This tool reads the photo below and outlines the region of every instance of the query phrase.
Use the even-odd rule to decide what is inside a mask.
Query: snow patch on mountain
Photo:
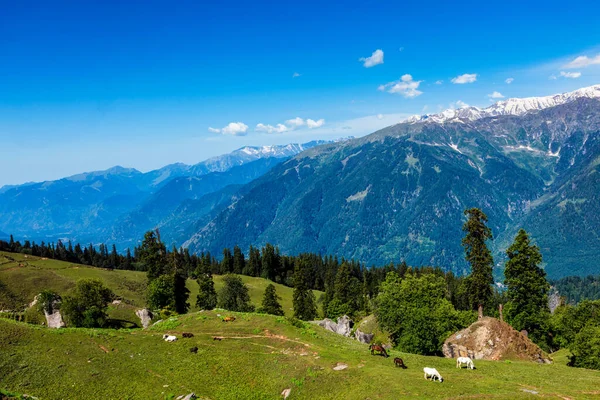
[[[530,112],[533,112],[571,102],[581,98],[600,98],[600,85],[595,85],[589,87],[583,88],[570,92],[542,97],[516,98],[512,98],[498,102],[486,108],[468,107],[446,110],[438,114],[416,115],[411,117],[404,121],[408,123],[429,122],[437,123],[452,122],[465,122],[477,120],[482,118],[509,115],[520,116]]]

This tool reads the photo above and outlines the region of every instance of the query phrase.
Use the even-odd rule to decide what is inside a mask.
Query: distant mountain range
[[[192,250],[217,252],[224,247],[277,243],[283,252],[313,251],[347,257],[378,265],[403,259],[414,265],[438,265],[462,274],[468,270],[461,247],[463,212],[466,208],[479,207],[487,214],[496,239],[492,244],[498,264],[502,265],[504,252],[521,226],[527,229],[541,248],[549,275],[554,277],[600,273],[600,173],[600,85],[561,95],[526,99],[511,99],[484,109],[469,108],[414,118],[359,139],[316,147],[280,164],[260,178],[245,186],[235,201],[212,215],[209,221],[184,244]]]
[[[14,234],[18,238],[28,238],[39,241],[54,241],[58,239],[97,243],[110,241],[122,247],[136,244],[145,230],[160,226],[163,219],[172,220],[174,210],[184,201],[196,199],[229,185],[246,183],[263,174],[274,165],[300,152],[328,142],[324,141],[314,141],[307,143],[257,147],[245,146],[231,153],[209,159],[194,165],[174,164],[146,173],[131,168],[115,167],[107,170],[79,174],[59,180],[0,188],[0,230]]]
[[[600,274],[600,99],[600,84],[561,95],[501,101],[487,108],[466,107],[431,115],[417,116],[361,138],[332,142],[313,142],[301,145],[249,147],[193,165],[175,164],[147,173],[118,167],[105,171],[83,174],[55,181],[0,189],[0,229],[21,238],[49,239],[66,238],[76,241],[117,243],[119,249],[137,244],[146,230],[158,227],[167,245],[184,245],[194,252],[209,251],[218,256],[224,247],[277,244],[283,253],[317,252],[350,258],[377,265],[404,260],[412,265],[436,265],[460,274],[468,272],[461,244],[465,208],[480,207],[487,215],[496,240],[491,243],[500,276],[506,250],[520,227],[526,228],[541,249],[549,277]]]

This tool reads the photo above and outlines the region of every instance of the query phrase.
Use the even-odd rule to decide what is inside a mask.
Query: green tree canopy
[[[159,310],[164,309],[175,310],[175,291],[174,276],[165,274],[151,281],[148,287],[147,304],[153,310]]]
[[[202,272],[198,274],[197,282],[199,287],[199,292],[197,296],[196,305],[198,308],[206,310],[211,310],[215,308],[217,304],[217,295],[216,291],[214,287],[214,282],[212,276],[209,271],[205,272]]]
[[[488,220],[486,214],[477,208],[466,209],[464,213],[468,218],[464,224],[462,230],[467,233],[462,242],[465,252],[465,257],[471,266],[471,273],[468,280],[472,307],[476,310],[480,305],[487,306],[493,294],[492,286],[494,282],[492,273],[493,265],[493,257],[485,242],[493,238],[491,230],[486,224]]]
[[[113,291],[104,286],[102,281],[95,279],[82,279],[77,282],[74,290],[69,296],[65,296],[64,300],[61,306],[61,311],[66,320],[67,324],[77,327],[105,327],[107,320],[107,313],[108,304],[114,297]]]
[[[471,323],[475,318],[472,312],[457,312],[445,296],[446,285],[443,277],[432,274],[424,274],[418,278],[415,274],[408,273],[402,280],[396,272],[390,272],[381,286],[376,302],[375,314],[380,325],[390,333],[394,342],[401,351],[427,355],[440,353],[443,342],[449,335]]]
[[[239,276],[227,274],[223,278],[224,287],[218,292],[218,306],[227,310],[243,312],[250,312],[254,311],[254,307],[250,302],[250,298],[248,288]]]
[[[282,316],[285,314],[280,303],[281,297],[277,295],[275,286],[273,284],[269,284],[266,288],[264,294],[261,307],[259,308],[258,312],[275,315]]]
[[[145,266],[147,273],[148,280],[149,282],[168,272],[167,270],[166,250],[165,245],[161,243],[156,234],[152,230],[145,233],[143,241],[139,251],[139,256],[141,261]]]
[[[312,269],[309,260],[301,257],[296,260],[294,274],[294,284],[293,301],[294,317],[303,320],[313,320],[317,315],[317,311],[315,303],[315,296],[309,286],[310,276]]]
[[[530,338],[539,345],[547,344],[548,321],[550,314],[548,306],[548,292],[550,287],[546,279],[546,272],[538,265],[543,261],[538,246],[532,245],[526,231],[521,229],[510,247],[506,251],[508,258],[505,268],[505,283],[507,287],[507,295],[508,301],[505,308],[506,321],[518,330],[526,330]]]

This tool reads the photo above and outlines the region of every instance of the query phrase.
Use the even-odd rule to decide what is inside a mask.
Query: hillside
[[[109,310],[109,317],[139,325],[139,320],[135,315],[135,310],[145,307],[146,274],[142,272],[104,269],[12,253],[0,252],[0,309],[21,310],[32,301],[35,295],[46,289],[52,289],[60,294],[64,294],[74,287],[77,280],[85,278],[92,278],[101,279],[123,302],[119,305],[110,305]],[[240,276],[248,287],[252,303],[256,306],[260,306],[265,288],[271,282],[264,279],[245,276]],[[274,283],[278,294],[282,298],[281,303],[286,315],[292,315],[292,298],[293,288]],[[191,306],[191,311],[196,311],[195,302],[198,291],[198,286],[195,280],[188,279],[187,286],[190,291],[189,302]],[[214,280],[217,292],[222,286],[222,276],[215,275]],[[322,292],[314,291],[316,298],[320,296]]]
[[[532,393],[551,398],[591,398],[598,395],[599,372],[572,368],[561,365],[548,365],[519,361],[506,362],[476,361],[477,370],[456,369],[454,360],[391,352],[391,358],[370,355],[366,345],[313,326],[293,327],[283,318],[250,314],[226,313],[238,317],[234,323],[225,323],[213,312],[200,312],[171,319],[149,330],[102,330],[72,329],[52,330],[0,319],[0,353],[8,355],[0,358],[0,380],[5,389],[37,396],[44,399],[116,398],[131,399],[162,399],[171,394],[177,396],[195,392],[201,399],[278,399],[283,389],[291,388],[290,399],[327,399],[404,398],[427,399],[477,397],[501,399],[532,398]],[[424,380],[422,370],[425,366],[437,368],[445,379],[442,384]],[[161,337],[164,332],[180,336],[176,343],[165,343]],[[401,356],[409,369],[394,368],[392,359]],[[347,364],[347,369],[338,372],[332,369],[338,363]],[[190,339],[181,339],[181,332],[191,332],[195,336]],[[193,346],[198,347],[198,355],[188,351]],[[222,337],[221,341],[212,340],[214,336]]]
[[[193,199],[235,183],[246,183],[259,176],[275,164],[300,152],[327,142],[321,141],[312,141],[307,143],[257,147],[246,146],[227,154],[217,156],[194,165],[177,163],[144,173],[132,168],[115,167],[102,171],[87,172],[52,181],[0,187],[0,229],[22,240],[48,241],[69,240],[85,243],[97,243],[110,240],[119,244],[120,249],[138,240],[146,226],[152,228],[165,218],[170,217],[171,212],[186,199]],[[179,184],[173,183],[165,192],[160,190],[180,178]],[[187,180],[193,181],[192,188],[188,190]],[[163,211],[163,203],[169,204]]]
[[[492,243],[499,268],[503,265],[504,252],[519,228],[524,227],[541,247],[549,276],[555,278],[567,275],[597,273],[600,221],[598,173],[600,169],[600,87],[596,86],[562,96],[560,101],[522,99],[525,109],[515,106],[516,100],[504,103],[505,113],[495,108],[458,111],[444,118],[432,116],[394,125],[362,138],[311,149],[278,166],[243,188],[235,201],[218,213],[184,244],[194,251],[216,251],[237,244],[246,249],[250,244],[277,243],[283,252],[296,253],[308,251],[341,256],[379,265],[403,259],[410,265],[435,265],[463,274],[468,270],[461,245],[463,210],[472,207],[481,208],[487,215],[496,240]]]

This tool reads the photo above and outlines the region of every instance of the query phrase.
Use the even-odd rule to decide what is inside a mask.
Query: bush
[[[576,335],[574,343],[570,349],[573,354],[571,357],[570,365],[572,366],[593,369],[600,369],[600,327],[588,325],[584,328]]]
[[[77,327],[85,327],[89,328],[100,327],[105,327],[107,320],[107,316],[106,311],[108,307],[108,303],[115,297],[110,289],[106,288],[100,280],[92,279],[84,279],[78,281],[74,290],[70,296],[66,296],[61,306],[61,310],[67,324]]]
[[[151,281],[148,287],[147,303],[150,309],[154,310],[158,310],[166,308],[175,309],[174,277],[171,275],[162,275]]]
[[[428,355],[440,353],[443,342],[452,333],[467,326],[475,319],[473,313],[456,311],[450,301],[445,298],[445,283],[444,278],[431,274],[426,274],[419,277],[408,273],[403,280],[394,272],[390,272],[383,283],[376,301],[376,316],[382,328],[389,332],[393,341],[400,350],[405,352]]]

